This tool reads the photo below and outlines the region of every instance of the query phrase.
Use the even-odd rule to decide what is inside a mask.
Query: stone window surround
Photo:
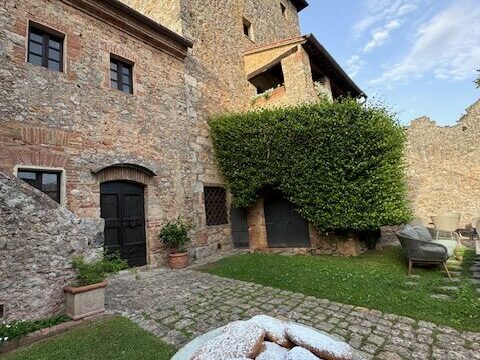
[[[132,60],[128,59],[113,52],[110,52],[108,60],[108,77],[110,80],[109,86],[111,90],[116,90],[128,95],[137,95],[136,88],[137,90],[136,75],[137,71],[136,70],[136,62]],[[117,88],[112,87],[111,82],[110,66],[111,66],[112,59],[125,64],[130,65],[130,85],[131,87],[130,92],[126,92]],[[122,76],[120,73],[118,76]]]
[[[67,52],[68,46],[68,38],[67,33],[51,25],[46,25],[43,23],[32,19],[28,19],[27,24],[25,38],[25,55],[24,57],[25,63],[37,67],[37,65],[30,64],[28,61],[29,41],[29,36],[31,27],[34,27],[38,29],[59,37],[63,39],[63,43],[62,60],[63,67],[61,71],[54,71],[62,74],[67,74],[68,72]],[[53,71],[47,68],[43,68],[52,71]]]
[[[67,181],[66,172],[65,168],[49,167],[32,165],[16,164],[13,170],[13,174],[17,177],[18,171],[20,170],[24,170],[47,171],[55,171],[60,173],[60,205],[65,207],[66,203],[66,185]]]

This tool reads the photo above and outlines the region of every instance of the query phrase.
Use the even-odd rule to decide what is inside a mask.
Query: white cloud
[[[366,11],[363,18],[353,27],[354,35],[357,38],[362,37],[365,33],[373,28],[383,27],[392,21],[399,20],[404,16],[412,12],[418,8],[418,3],[424,0],[365,0]]]
[[[479,66],[480,58],[480,7],[477,0],[453,0],[451,5],[441,11],[430,20],[419,26],[415,34],[415,40],[411,48],[405,56],[386,71],[377,79],[372,81],[372,84],[384,83],[391,86],[394,81],[407,81],[413,78],[420,78],[427,74],[439,79],[451,78],[457,80],[461,80],[474,77],[475,71]]]
[[[346,69],[348,74],[352,77],[356,77],[359,72],[363,67],[365,63],[360,57],[359,55],[354,55],[350,57],[350,59],[346,62],[347,67]]]
[[[398,19],[394,19],[385,24],[383,27],[373,30],[371,36],[371,40],[363,47],[363,52],[367,53],[380,46],[384,44],[390,37],[391,32],[395,29],[402,25]]]

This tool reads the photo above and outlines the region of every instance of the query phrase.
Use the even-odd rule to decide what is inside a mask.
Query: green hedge
[[[407,200],[403,158],[405,142],[405,132],[392,115],[383,108],[364,106],[351,98],[332,103],[327,102],[282,109],[253,111],[245,113],[224,115],[211,119],[210,124],[216,157],[226,180],[226,184],[233,197],[233,205],[237,207],[248,207],[255,203],[258,194],[263,188],[270,187],[280,190],[296,207],[299,212],[321,230],[373,230],[382,226],[403,223],[411,217]]]

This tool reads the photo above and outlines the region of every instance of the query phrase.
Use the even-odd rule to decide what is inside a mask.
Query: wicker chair
[[[449,258],[449,255],[447,249],[444,245],[439,244],[428,241],[420,240],[402,231],[396,232],[396,234],[406,254],[408,261],[408,275],[411,276],[413,265],[414,263],[429,264],[441,264],[445,270],[450,280],[452,279],[446,263]]]

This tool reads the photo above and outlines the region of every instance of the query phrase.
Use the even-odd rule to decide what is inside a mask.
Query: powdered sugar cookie
[[[294,347],[294,348],[290,350],[287,354],[285,358],[285,360],[319,360],[319,358],[312,353],[306,349],[301,347]]]
[[[266,342],[264,343],[265,347],[263,351],[256,359],[257,360],[285,360],[285,358],[289,350],[275,343],[271,342]]]
[[[297,345],[307,349],[320,358],[327,360],[353,360],[353,353],[351,347],[347,344],[336,340],[326,335],[304,327],[293,324],[289,324],[286,329],[286,333],[289,339]]]
[[[190,360],[203,360],[246,359],[255,359],[263,349],[263,343],[265,335],[264,331],[259,325],[254,322],[238,322],[229,326],[223,334],[203,345],[193,356]]]
[[[254,317],[249,321],[254,321],[258,322],[260,326],[264,329],[266,334],[266,338],[272,342],[284,347],[292,347],[292,344],[286,335],[285,331],[287,326],[287,323],[269,316],[265,315],[259,315]]]

